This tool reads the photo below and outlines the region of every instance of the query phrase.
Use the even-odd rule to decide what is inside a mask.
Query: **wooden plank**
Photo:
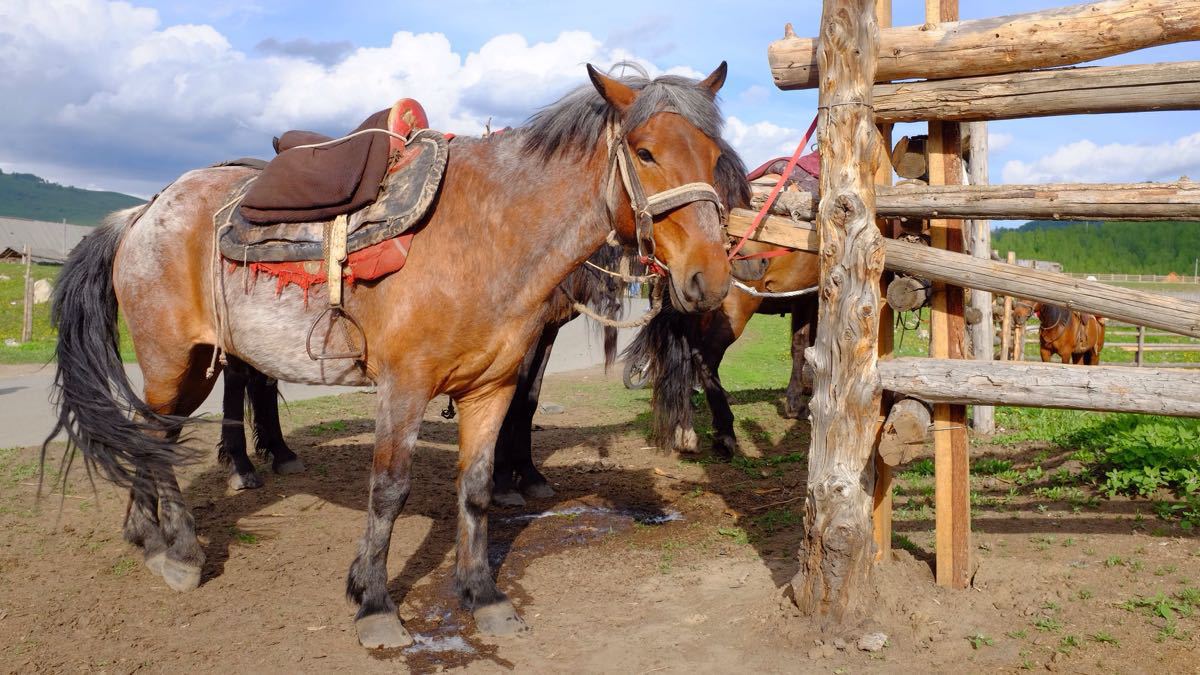
[[[30,246],[26,245],[23,250],[24,275],[23,304],[21,342],[26,343],[32,341],[32,333],[34,294],[32,274],[32,258]]]
[[[1182,369],[1104,365],[1082,366],[1034,362],[983,362],[948,359],[929,359],[907,357],[879,363],[880,384],[885,389],[935,403],[965,403],[1137,413],[1195,417],[1200,416],[1200,381],[1193,372]]]
[[[885,462],[879,449],[881,436],[877,434],[873,456],[875,463],[875,479],[872,500],[872,522],[875,547],[875,562],[884,563],[891,560],[892,521],[893,517],[892,466]],[[894,349],[894,313],[888,303],[882,303],[879,309],[878,344],[877,353],[880,360],[892,358]],[[892,13],[891,0],[876,0],[875,7],[877,23],[881,29],[892,26]],[[890,185],[892,181],[892,167],[890,159],[880,159],[874,180],[877,185]],[[892,125],[882,124],[878,126],[881,144],[881,151],[886,154],[891,149]],[[879,420],[886,420],[891,412],[892,404],[891,396],[885,394],[881,396]],[[891,220],[877,217],[877,224],[884,237],[892,237]],[[881,288],[885,293],[892,275],[885,271],[880,277]]]
[[[1129,323],[1149,326],[1181,335],[1200,338],[1200,303],[1154,293],[1075,278],[1067,275],[981,259],[892,239],[883,239],[887,269],[925,278],[1041,302],[1047,302]],[[770,244],[815,252],[818,248],[812,224],[770,215],[753,238]],[[754,212],[734,208],[730,214],[728,232],[738,237],[748,229]]]
[[[963,185],[923,185],[881,186],[877,188],[877,210],[880,215],[916,218],[949,217],[969,219],[1028,220],[1116,220],[1139,221],[1173,220],[1200,221],[1200,183],[1188,179],[1170,183],[1107,184]],[[812,220],[815,197],[807,192],[785,192],[773,207],[772,212],[805,220]],[[760,207],[770,189],[754,185],[752,203]]]
[[[812,425],[803,540],[798,557],[801,566],[791,583],[792,595],[801,611],[835,623],[855,622],[868,611],[873,593],[869,583],[873,560],[872,495],[869,490],[880,398],[875,372],[881,276],[884,258],[881,235],[875,223],[874,173],[881,153],[869,101],[877,58],[878,37],[873,0],[824,0],[819,58],[826,74],[820,89],[819,106],[823,132],[818,136],[822,163],[818,220],[821,298],[816,342],[806,353],[813,367]]]
[[[1026,118],[1062,115],[1200,109],[1200,61],[1044,70],[979,77],[921,81],[877,85],[874,91],[876,121],[892,123],[936,120],[961,122]]]
[[[1148,352],[1163,351],[1180,351],[1185,352],[1196,351],[1200,351],[1200,344],[1194,343],[1142,343],[1134,344],[1106,343],[1104,348],[1110,348],[1133,352],[1142,351]]]
[[[970,306],[974,308],[982,319],[969,327],[973,355],[976,360],[992,361],[995,332],[992,316],[992,293],[974,288],[970,295]],[[986,122],[972,122],[962,126],[967,146],[964,154],[969,183],[973,186],[989,185],[988,158],[988,127]],[[974,219],[968,222],[969,242],[969,252],[974,258],[990,259],[991,250],[990,221],[983,219]],[[995,432],[994,409],[989,406],[975,406],[972,410],[971,429],[979,434],[991,435]]]
[[[1136,350],[1137,352],[1135,362],[1138,367],[1142,366],[1144,362],[1144,353],[1145,339],[1146,335],[1144,326],[1139,326],[1137,330],[1137,341]]]
[[[994,18],[940,23],[927,20],[925,25],[892,28],[880,30],[880,59],[876,73],[877,81],[912,79],[939,79],[1008,73],[1076,64],[1159,45],[1200,39],[1200,0],[1109,0],[1093,3]],[[819,69],[816,61],[817,39],[786,36],[768,46],[768,60],[776,86],[782,89],[805,89],[819,86]]]
[[[1003,304],[1002,330],[1001,341],[1001,360],[1016,360],[1013,351],[1013,339],[1014,335],[1013,318],[1012,312],[1013,308],[1013,299],[1011,295],[1005,294]],[[1016,260],[1015,252],[1009,251],[1006,259],[1008,264],[1015,266]]]
[[[966,408],[961,404],[934,403],[932,431],[935,460],[935,510],[936,578],[939,585],[961,589],[969,584],[970,507],[969,502],[969,463],[966,433]],[[930,356],[934,358],[962,359],[964,355],[965,326],[963,318],[963,289],[940,280],[933,280]],[[929,122],[928,138],[929,184],[934,185],[958,185],[962,183],[961,149],[958,124]],[[929,221],[931,248],[943,251],[961,252],[963,247],[963,223],[956,219],[934,218]],[[926,24],[930,26],[958,19],[957,0],[926,0]]]

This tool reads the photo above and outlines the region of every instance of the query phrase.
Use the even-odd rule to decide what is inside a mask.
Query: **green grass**
[[[0,281],[0,364],[16,364],[20,363],[39,364],[49,363],[53,360],[57,333],[50,324],[50,302],[34,305],[33,318],[33,340],[27,343],[8,347],[7,340],[19,341],[21,336],[24,290],[24,266],[18,263],[0,263],[0,277],[9,277]],[[34,280],[44,279],[56,284],[62,266],[34,264],[31,275]],[[123,319],[120,326],[122,358],[129,363],[134,360],[132,346]]]

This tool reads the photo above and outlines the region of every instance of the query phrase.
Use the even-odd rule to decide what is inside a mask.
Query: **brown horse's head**
[[[1015,300],[1012,306],[1012,316],[1015,323],[1020,326],[1024,326],[1032,315],[1038,311],[1040,304],[1024,300]]]
[[[615,113],[614,126],[628,145],[630,182],[639,183],[647,198],[689,184],[714,185],[721,153],[730,151],[720,141],[721,118],[714,99],[725,80],[727,69],[725,62],[700,83],[669,75],[648,81],[622,80],[603,75],[589,65],[588,72],[597,91]],[[621,240],[658,259],[668,271],[672,298],[677,308],[690,312],[707,311],[719,305],[730,286],[730,265],[726,256],[718,205],[709,199],[692,199],[654,215],[651,226],[639,228],[628,190],[614,186],[622,197],[614,213],[614,229]]]

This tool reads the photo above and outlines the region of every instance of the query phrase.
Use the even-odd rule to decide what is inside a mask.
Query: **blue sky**
[[[294,126],[342,132],[402,95],[425,102],[435,128],[477,134],[490,115],[494,125],[513,124],[584,80],[585,61],[604,66],[619,58],[636,58],[655,71],[705,75],[723,59],[730,63],[730,77],[722,93],[728,136],[750,165],[790,151],[815,113],[816,91],[782,92],[774,88],[766,62],[766,47],[792,21],[798,34],[816,34],[820,8],[816,0],[784,3],[704,2],[654,2],[552,3],[527,0],[436,2],[308,2],[297,0],[208,1],[0,0],[0,101],[0,170],[33,172],[63,183],[150,195],[185,170],[240,155],[268,156],[270,136]],[[1081,116],[992,123],[992,182],[1171,180],[1185,174],[1200,178],[1200,117],[1194,111],[1129,115]],[[1200,43],[1186,43],[1123,55],[1106,63],[1200,60]],[[896,25],[923,23],[923,1],[894,0]],[[960,0],[963,19],[994,15],[1000,3]],[[1010,0],[1002,4],[1006,14],[1062,5],[1048,0]],[[920,133],[920,125],[904,125],[898,133]]]

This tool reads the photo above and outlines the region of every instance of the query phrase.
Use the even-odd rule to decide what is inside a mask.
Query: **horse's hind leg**
[[[278,401],[278,381],[251,367],[247,387],[251,405],[256,452],[261,456],[271,456],[273,472],[283,475],[303,472],[305,468],[303,462],[289,447],[284,439],[280,424]]]
[[[199,585],[205,555],[196,537],[194,520],[184,501],[173,470],[168,468],[152,476],[157,487],[160,529],[165,548],[161,562],[148,560],[147,564],[154,571],[161,574],[168,586],[177,591],[192,590]],[[182,359],[175,361],[165,359],[158,353],[144,357],[141,364],[145,375],[145,400],[150,407],[163,414],[185,416],[195,411],[211,391],[212,383],[204,374],[210,349],[201,347],[192,350]],[[177,438],[181,430],[180,426],[173,426],[162,431],[169,438]]]
[[[465,608],[472,610],[479,632],[495,635],[509,634],[528,629],[510,601],[495,585],[488,559],[488,512],[492,491],[493,451],[499,429],[515,387],[509,386],[461,399],[460,452],[458,486],[459,520],[455,576],[456,589]]]
[[[167,546],[159,521],[156,481],[145,469],[138,468],[134,480],[136,484],[132,490],[123,528],[124,538],[130,543],[143,549],[144,561],[148,568],[157,575],[161,575],[162,562]]]
[[[719,366],[728,347],[735,341],[737,336],[728,321],[715,318],[701,338],[702,344],[698,368],[699,378],[703,387],[712,415],[712,421],[714,433],[713,452],[723,458],[729,459],[737,451],[737,442],[734,426],[734,417],[727,395],[719,378]],[[717,317],[724,319],[723,315]]]
[[[541,499],[552,497],[555,493],[545,476],[537,469],[532,458],[532,434],[533,418],[539,405],[540,391],[549,357],[560,328],[557,324],[546,326],[536,348],[535,357],[530,371],[525,393],[524,417],[519,423],[515,461],[515,468],[521,491],[527,497]]]
[[[349,570],[347,581],[347,597],[359,606],[355,625],[360,644],[368,648],[397,648],[412,644],[413,640],[399,619],[396,606],[388,591],[387,561],[394,522],[401,512],[410,492],[412,458],[428,397],[395,391],[395,380],[384,380],[379,387],[375,452],[371,475],[366,530],[359,544],[358,553]]]
[[[263,486],[263,480],[257,473],[248,456],[244,424],[246,390],[250,375],[250,366],[230,356],[228,366],[224,373],[223,419],[217,457],[221,463],[231,467],[228,483],[229,488],[233,490],[257,489]]]
[[[801,400],[807,394],[811,394],[811,386],[805,387],[805,349],[810,346],[815,336],[817,317],[817,302],[805,299],[797,302],[791,313],[792,340],[791,344],[792,362],[792,372],[786,392],[784,411],[784,417],[791,419],[800,419],[808,416],[808,403]]]

